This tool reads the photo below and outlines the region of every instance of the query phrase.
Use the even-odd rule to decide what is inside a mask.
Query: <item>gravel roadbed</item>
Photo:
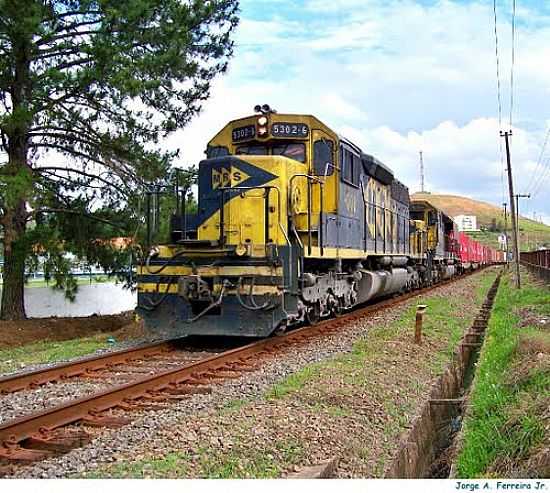
[[[150,375],[154,373],[154,368],[168,369],[176,365],[184,365],[190,362],[212,356],[215,352],[181,350],[176,353],[167,353],[164,357],[168,356],[172,358],[170,366],[164,361],[149,363],[138,360],[121,365],[110,370],[108,374],[102,378],[90,379],[74,377],[66,381],[48,383],[33,389],[26,389],[13,393],[0,396],[0,424],[7,422],[32,412],[38,412],[70,400],[106,390],[111,387],[116,386],[146,377],[147,373],[125,373],[124,368],[128,369],[140,367],[149,370]]]
[[[380,331],[400,319],[407,309],[418,302],[419,298],[415,297],[399,305],[351,323],[337,333],[289,348],[275,358],[266,360],[257,371],[242,374],[240,378],[226,381],[213,385],[211,394],[195,394],[184,400],[169,403],[165,409],[132,412],[133,422],[119,429],[102,430],[89,444],[66,454],[38,463],[13,467],[6,477],[27,478],[52,478],[83,477],[90,473],[100,477],[109,476],[109,468],[114,464],[126,463],[145,458],[162,457],[171,452],[185,453],[191,464],[201,460],[201,451],[204,447],[227,454],[241,450],[243,436],[252,451],[254,447],[289,439],[285,430],[291,430],[296,438],[312,442],[308,455],[296,458],[301,467],[346,451],[345,440],[350,427],[338,429],[338,418],[334,422],[335,429],[327,436],[325,425],[318,421],[320,411],[299,401],[266,399],[266,394],[278,383],[312,363],[329,361],[337,355],[350,354],[357,340],[368,335],[371,330]],[[370,445],[374,455],[379,447],[386,449],[391,446],[380,431],[389,426],[389,419],[400,419],[398,409],[396,416],[388,418],[387,411],[365,401],[368,392],[361,401],[368,411],[367,425],[377,434]],[[481,275],[477,274],[439,288],[426,295],[450,299],[460,294],[465,297],[480,284]],[[345,460],[340,463],[337,474],[342,477],[360,477],[370,474],[356,464]],[[399,380],[407,377],[407,371],[397,359],[386,362],[382,372]],[[429,379],[420,388],[412,409],[405,405],[407,419],[413,416],[422,399],[422,392],[429,386]],[[402,345],[396,341],[397,350],[407,352],[407,359],[418,358],[418,350],[411,344]],[[400,398],[399,385],[392,384],[388,392]],[[327,390],[311,388],[307,391],[319,396]],[[188,469],[185,477],[196,477],[200,472]],[[474,318],[476,309],[472,306],[471,314],[464,315]],[[267,458],[278,460],[268,453]],[[370,464],[370,456],[363,462]],[[356,410],[359,416],[364,411]],[[331,382],[325,382],[330,389]]]
[[[88,357],[106,354],[112,352],[135,348],[142,345],[155,343],[156,342],[162,342],[155,338],[150,337],[146,338],[142,338],[119,342],[109,347],[103,348],[88,354],[82,355],[74,358],[62,359],[57,361],[46,363],[42,363],[24,364],[19,368],[15,370],[7,372],[0,372],[0,378],[48,368],[61,364],[79,360]]]

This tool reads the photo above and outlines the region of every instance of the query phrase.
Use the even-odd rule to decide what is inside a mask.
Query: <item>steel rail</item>
[[[150,357],[167,351],[172,348],[170,342],[161,342],[152,344],[143,345],[128,349],[121,350],[99,355],[91,356],[45,368],[27,372],[14,374],[0,378],[0,394],[11,393],[27,388],[41,385],[58,380],[62,380],[83,375],[89,372],[107,368],[128,362],[133,360]]]
[[[375,304],[358,309],[336,318],[327,319],[315,325],[299,328],[279,336],[254,342],[196,362],[189,363],[175,369],[167,370],[82,398],[60,404],[54,407],[0,424],[0,458],[9,459],[41,452],[26,448],[20,443],[81,420],[94,422],[94,417],[100,423],[105,411],[119,407],[123,409],[132,407],[132,400],[162,398],[163,391],[177,390],[178,385],[205,385],[201,379],[228,378],[227,373],[235,375],[244,371],[242,367],[251,367],[250,358],[256,363],[258,356],[271,354],[284,347],[309,339],[315,335],[333,332],[346,323],[362,318],[366,315],[394,306],[470,275],[482,271],[479,269],[466,275],[444,281],[435,285],[411,292],[398,298],[387,299]],[[215,371],[222,372],[216,375]]]

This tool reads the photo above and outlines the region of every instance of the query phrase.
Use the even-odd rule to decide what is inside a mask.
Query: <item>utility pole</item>
[[[423,155],[423,151],[421,151],[419,152],[420,156],[420,177],[421,191],[423,194],[425,190],[424,175],[424,168]]]
[[[505,138],[507,162],[507,170],[509,191],[511,212],[513,238],[514,258],[516,274],[515,277],[515,285],[518,290],[521,286],[520,277],[518,237],[518,230],[516,224],[516,213],[515,209],[514,196],[512,172],[509,139],[512,134],[512,131],[507,131],[505,132],[501,131],[500,136]]]

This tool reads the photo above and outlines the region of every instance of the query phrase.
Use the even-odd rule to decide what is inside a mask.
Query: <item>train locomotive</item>
[[[138,267],[138,311],[148,328],[160,336],[213,335],[265,337],[301,323],[315,323],[321,318],[334,316],[372,299],[427,286],[497,259],[497,252],[487,250],[474,257],[472,250],[474,242],[456,231],[452,219],[423,200],[411,200],[408,188],[395,177],[391,169],[311,115],[280,114],[265,105],[254,108],[256,114],[227,123],[208,143],[206,157],[198,166],[198,206],[195,214],[178,211],[171,216],[169,241],[153,246],[146,258]]]

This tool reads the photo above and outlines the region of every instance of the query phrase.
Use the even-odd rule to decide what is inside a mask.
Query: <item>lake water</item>
[[[99,283],[88,285],[79,285],[75,301],[71,303],[61,291],[55,291],[48,287],[26,287],[25,292],[25,305],[27,316],[33,318],[54,316],[63,317],[82,317],[94,314],[102,315],[115,314],[134,309],[137,301],[137,292],[133,292],[113,283]]]

